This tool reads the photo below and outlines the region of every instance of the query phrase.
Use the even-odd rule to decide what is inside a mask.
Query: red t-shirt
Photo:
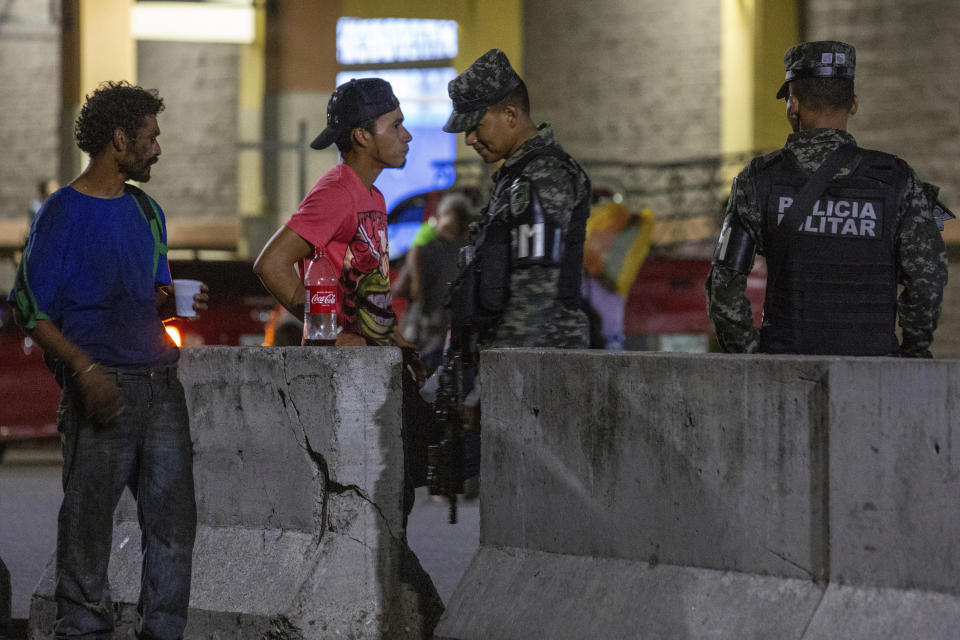
[[[312,188],[286,226],[315,247],[321,247],[339,272],[340,306],[338,321],[345,330],[360,334],[379,344],[392,344],[395,319],[389,283],[389,266],[386,211],[383,195],[375,186],[369,192],[352,168],[344,164],[339,164],[324,174]],[[301,262],[300,271],[302,277],[304,266]]]

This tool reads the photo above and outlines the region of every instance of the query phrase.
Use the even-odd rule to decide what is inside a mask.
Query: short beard
[[[147,183],[150,179],[150,167],[157,162],[157,158],[153,158],[141,167],[120,166],[119,168],[127,177],[127,179],[142,183]]]
[[[143,173],[136,173],[126,172],[127,178],[134,181],[142,183],[147,183],[150,179],[149,166],[143,170]]]

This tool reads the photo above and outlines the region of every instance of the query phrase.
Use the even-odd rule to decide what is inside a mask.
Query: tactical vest
[[[544,213],[539,195],[531,183],[521,179],[524,168],[534,159],[544,156],[556,157],[564,162],[573,177],[584,175],[586,193],[590,194],[590,182],[574,159],[553,145],[531,151],[517,162],[501,170],[496,189],[481,217],[480,227],[475,237],[475,257],[471,269],[477,271],[475,284],[470,284],[469,273],[462,273],[457,282],[459,300],[453,299],[453,319],[483,333],[491,329],[508,304],[510,272],[514,269],[523,269],[536,265],[559,268],[559,277],[555,301],[572,308],[579,308],[586,220],[589,216],[589,195],[577,202],[566,230],[550,221]],[[506,198],[510,199],[509,211],[490,219],[489,206]],[[462,299],[475,297],[475,302]]]
[[[789,233],[781,239],[783,251],[767,251],[768,277],[759,346],[761,352],[845,355],[893,355],[899,350],[895,332],[898,275],[895,254],[897,212],[904,193],[908,170],[904,162],[893,155],[856,148],[859,162],[852,160],[845,165],[856,164],[850,175],[833,180],[809,211],[798,211],[796,228],[787,228],[779,223],[809,177],[791,151],[783,150],[753,161],[758,202],[763,212],[763,231],[768,249],[776,244],[778,234]]]
[[[500,179],[501,184],[507,185],[511,204],[509,220],[500,219],[493,224],[505,224],[509,230],[510,244],[510,262],[513,269],[522,269],[537,265],[559,268],[560,273],[556,300],[568,306],[579,307],[586,222],[590,212],[589,205],[590,181],[573,158],[555,146],[546,146],[527,154],[515,164],[505,169]],[[533,160],[545,156],[551,156],[559,159],[566,164],[567,171],[576,178],[583,174],[587,196],[576,203],[566,230],[548,219],[543,210],[539,194],[530,182],[521,180],[524,168]]]

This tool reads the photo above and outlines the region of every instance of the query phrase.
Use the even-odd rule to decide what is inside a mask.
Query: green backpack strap
[[[126,191],[134,197],[141,214],[147,221],[154,239],[153,271],[154,277],[158,266],[160,255],[166,255],[168,251],[167,245],[163,242],[163,235],[158,212],[155,203],[144,191],[137,187],[126,183],[125,187]]]
[[[18,322],[28,329],[32,329],[36,324],[36,320],[50,320],[49,316],[40,311],[28,282],[27,273],[27,261],[25,255],[17,268],[14,289],[14,304]]]

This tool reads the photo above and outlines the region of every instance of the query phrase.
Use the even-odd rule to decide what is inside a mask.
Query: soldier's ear
[[[516,125],[518,121],[519,111],[515,105],[509,104],[503,107],[502,112],[507,120],[508,123],[511,127]]]
[[[786,113],[788,120],[792,124],[799,121],[799,112],[800,106],[798,98],[795,95],[791,94],[786,99]]]
[[[858,102],[858,97],[855,93],[853,100],[852,106],[849,112],[849,115],[853,115],[857,113],[859,101]]]

